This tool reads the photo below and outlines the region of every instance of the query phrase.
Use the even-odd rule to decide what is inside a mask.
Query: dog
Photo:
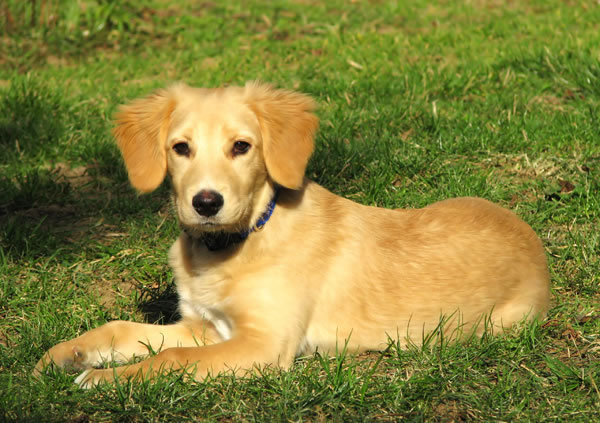
[[[131,184],[142,193],[157,189],[169,172],[174,192],[174,205],[183,232],[170,249],[169,260],[176,280],[181,321],[166,326],[115,320],[51,348],[35,366],[36,375],[50,364],[84,370],[75,382],[85,388],[117,379],[150,378],[169,371],[181,371],[196,380],[228,370],[241,375],[263,366],[289,367],[297,355],[316,351],[333,354],[340,345],[354,352],[385,349],[392,340],[402,347],[420,343],[432,331],[449,340],[501,332],[521,321],[544,318],[549,305],[549,272],[542,243],[530,227],[510,211],[479,198],[453,198],[419,209],[391,210],[362,205],[337,196],[305,177],[305,169],[313,150],[318,121],[314,113],[315,103],[309,96],[253,81],[244,86],[209,89],[177,84],[121,107],[117,115],[114,134],[123,157]],[[110,369],[95,368],[109,358],[120,363],[147,356],[143,361]]]

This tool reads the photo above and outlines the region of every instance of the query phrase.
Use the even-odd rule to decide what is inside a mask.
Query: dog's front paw
[[[114,383],[115,381],[116,374],[114,369],[88,369],[81,373],[74,381],[74,383],[83,389],[90,389],[96,386],[101,383]]]
[[[37,363],[33,372],[35,376],[40,375],[45,368],[51,365],[61,368],[65,368],[78,370],[82,370],[93,366],[94,362],[86,351],[84,347],[75,343],[68,341],[59,344],[53,347],[45,353],[43,357]]]
[[[75,384],[84,389],[90,389],[102,383],[106,383],[113,384],[130,380],[138,380],[145,376],[149,376],[151,375],[144,372],[144,362],[132,365],[105,369],[98,369],[92,368],[86,370],[77,377],[74,382]]]

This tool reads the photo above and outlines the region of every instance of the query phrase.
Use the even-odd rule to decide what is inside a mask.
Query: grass
[[[343,1],[222,2],[108,1],[8,1],[0,7],[0,341],[0,421],[181,421],[186,420],[283,421],[396,421],[591,421],[600,419],[600,232],[600,6],[594,1],[457,2]],[[253,378],[239,379],[226,375],[199,383],[187,383],[174,374],[157,382],[80,391],[73,384],[73,375],[62,371],[37,380],[30,375],[34,365],[48,347],[115,318],[167,323],[176,317],[172,280],[165,253],[179,231],[169,203],[168,183],[151,195],[139,196],[131,189],[110,133],[110,118],[118,104],[179,79],[200,86],[239,84],[252,78],[307,92],[318,100],[321,126],[307,175],[333,191],[362,203],[391,207],[420,207],[443,198],[466,195],[482,196],[510,208],[534,227],[546,246],[552,277],[552,308],[545,323],[527,325],[519,333],[473,340],[464,345],[447,344],[401,350],[392,345],[385,353],[300,357],[290,371],[267,370]]]

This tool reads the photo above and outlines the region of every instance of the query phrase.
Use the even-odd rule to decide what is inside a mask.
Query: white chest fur
[[[173,270],[177,285],[177,289],[179,296],[179,308],[183,318],[187,318],[195,320],[202,319],[209,321],[213,324],[223,341],[230,339],[234,328],[232,322],[225,312],[227,300],[223,294],[223,289],[228,279],[225,275],[218,271],[218,267],[214,268],[197,261],[202,261],[198,256],[187,254],[185,250],[194,247],[190,245],[187,236],[183,235],[173,245],[170,251],[170,264]]]
[[[182,316],[197,319],[203,319],[211,322],[214,326],[223,342],[232,338],[232,325],[231,321],[223,311],[218,308],[207,306],[193,302],[188,299],[180,298],[179,306]]]

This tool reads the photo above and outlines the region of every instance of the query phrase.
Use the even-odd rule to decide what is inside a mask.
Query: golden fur
[[[542,244],[530,227],[511,212],[480,198],[460,198],[443,201],[422,209],[390,210],[361,205],[337,196],[303,177],[318,123],[310,97],[258,83],[250,83],[243,87],[200,89],[179,84],[122,107],[114,131],[133,185],[142,192],[154,190],[169,171],[174,189],[176,211],[184,231],[168,254],[180,298],[181,322],[166,326],[114,321],[50,349],[35,367],[38,373],[49,363],[86,369],[75,382],[86,387],[118,377],[148,377],[172,369],[187,368],[196,379],[228,369],[243,371],[266,365],[290,366],[297,354],[334,350],[345,343],[353,351],[383,349],[392,338],[401,344],[422,342],[423,336],[440,326],[446,337],[457,338],[488,329],[497,332],[527,318],[543,318],[549,302],[549,274]],[[220,251],[209,251],[199,238],[211,231],[234,232],[250,228],[264,212],[278,186],[279,194],[274,214],[261,231],[252,232],[245,241]],[[215,216],[204,216],[195,211],[191,201],[202,189],[220,193],[225,201]],[[106,370],[92,368],[107,358],[125,362],[135,356],[148,355],[148,346],[159,353],[138,363]],[[236,154],[234,144],[240,140],[251,145],[245,154]],[[189,147],[189,155],[175,151],[179,142]]]

